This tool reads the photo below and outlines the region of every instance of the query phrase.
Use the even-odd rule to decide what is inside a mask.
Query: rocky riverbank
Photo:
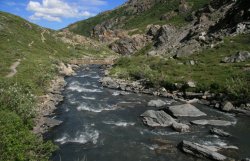
[[[51,115],[56,108],[56,107],[63,99],[62,91],[63,91],[66,84],[64,77],[74,75],[74,70],[78,68],[78,66],[72,65],[66,65],[63,63],[59,63],[58,67],[59,75],[54,78],[51,82],[50,86],[47,91],[47,94],[46,94],[42,96],[38,97],[38,107],[36,113],[37,115],[35,119],[35,126],[32,131],[36,134],[42,134],[48,131],[48,129],[61,124],[62,122],[58,120],[50,118],[49,115]]]
[[[108,87],[109,88],[138,93],[149,94],[157,96],[164,97],[168,98],[187,103],[199,103],[205,105],[227,112],[232,112],[237,114],[241,114],[250,116],[250,103],[243,104],[233,103],[226,99],[227,98],[225,94],[216,95],[207,91],[208,92],[202,92],[198,93],[192,92],[182,92],[178,91],[170,92],[166,89],[162,87],[163,88],[147,88],[144,84],[146,83],[142,80],[143,81],[128,81],[126,80],[113,78],[108,76],[109,72],[107,70],[105,73],[105,77],[103,77],[100,81],[104,87]],[[193,87],[193,83],[188,81],[187,85],[191,87]]]

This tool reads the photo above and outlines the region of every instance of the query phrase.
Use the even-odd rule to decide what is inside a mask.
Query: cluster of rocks
[[[246,15],[249,14],[249,11],[237,11],[246,8],[250,8],[249,4],[243,7],[242,4],[248,2],[244,1],[240,2],[232,1],[220,1],[220,3],[211,0],[211,4],[206,6],[193,14],[193,23],[178,29],[172,26],[166,25],[161,26],[157,25],[152,25],[149,29],[147,34],[154,37],[152,39],[154,46],[148,54],[151,55],[163,55],[171,57],[177,57],[188,56],[192,54],[205,48],[212,48],[219,44],[223,42],[223,37],[230,35],[234,36],[235,35],[250,32],[249,16]],[[237,18],[232,19],[232,14],[230,17],[231,12],[238,13],[244,12],[240,20],[236,20]],[[183,2],[181,6],[182,6],[188,10],[188,8]]]
[[[56,109],[56,105],[58,105],[63,99],[62,93],[61,93],[64,88],[66,84],[63,77],[61,76],[59,76],[52,81],[49,89],[48,90],[47,94],[38,98],[38,103],[37,114],[35,122],[36,122],[36,126],[33,129],[34,133],[38,134],[42,134],[46,132],[48,129],[58,125],[62,122],[61,121],[54,119],[52,119],[48,116]]]
[[[130,55],[141,49],[147,45],[149,41],[148,37],[143,35],[134,35],[132,36],[126,36],[121,38],[114,42],[109,45],[110,49],[111,49],[117,53],[124,55]]]
[[[212,93],[206,92],[199,93],[189,92],[184,92],[186,93],[176,91],[172,92],[171,93],[164,88],[157,89],[155,88],[148,88],[144,85],[144,81],[127,81],[127,80],[112,78],[107,76],[102,78],[101,77],[100,81],[104,87],[126,91],[137,93],[150,94],[152,95],[164,97],[188,103],[197,103],[213,107],[214,108],[218,109],[225,112],[231,112],[239,114],[250,115],[250,112],[246,109],[246,110],[241,107],[237,108],[230,102],[224,99],[226,97],[222,94],[220,95],[216,95]],[[150,104],[154,104],[158,106],[163,104],[163,102],[159,102],[155,101],[156,102],[150,102]],[[190,88],[191,87],[195,87],[195,83],[193,82],[187,82]],[[250,108],[250,104],[242,104],[242,106],[247,106],[246,108]],[[177,90],[178,89],[182,87],[177,84],[176,85]]]
[[[223,58],[221,61],[223,63],[236,63],[243,62],[250,59],[250,53],[247,51],[240,51],[235,54],[228,57]]]
[[[183,117],[199,117],[207,115],[194,106],[190,104],[186,104],[170,106],[166,107],[166,103],[162,103],[165,101],[159,100],[151,100],[147,105],[158,107],[165,107],[158,110],[149,110],[141,114],[142,122],[146,125],[154,128],[159,127],[165,128],[168,127],[172,127],[175,131],[183,133],[190,132],[192,124],[202,126],[206,125],[215,126],[229,126],[233,124],[233,122],[222,120],[195,120],[190,122],[191,124],[185,124],[181,122],[174,118]],[[203,145],[193,142],[183,140],[178,147],[183,151],[189,154],[199,157],[204,157],[215,160],[228,160],[232,159],[217,152],[223,149],[231,149],[238,150],[238,148],[234,146],[228,146],[220,147]],[[220,129],[214,127],[210,129],[210,134],[217,135],[223,137],[230,137],[230,134]]]

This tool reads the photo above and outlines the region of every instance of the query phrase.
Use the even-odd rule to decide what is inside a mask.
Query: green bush
[[[0,81],[0,110],[7,110],[12,111],[19,115],[24,122],[27,123],[29,122],[34,115],[35,114],[34,110],[35,104],[35,100],[34,96],[30,93],[29,87],[20,85],[16,83],[13,83],[5,81]]]
[[[23,123],[21,118],[16,114],[12,112],[4,111],[0,111],[0,160],[3,161],[37,161],[41,161],[48,160],[50,155],[53,150],[55,150],[55,146],[50,142],[43,143],[41,139],[37,138],[37,136],[33,134],[32,133]]]

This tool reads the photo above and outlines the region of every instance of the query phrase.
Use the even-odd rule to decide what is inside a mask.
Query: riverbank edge
[[[58,120],[50,118],[50,117],[57,108],[60,102],[64,101],[64,97],[62,94],[67,84],[65,80],[66,77],[69,77],[75,75],[76,70],[77,70],[82,67],[93,64],[102,65],[113,65],[114,61],[118,57],[112,56],[103,59],[89,58],[72,59],[66,63],[61,62],[57,65],[58,71],[55,76],[53,80],[52,79],[46,93],[46,94],[38,97],[37,100],[36,116],[34,120],[35,122],[35,127],[34,125],[32,132],[38,135],[42,135],[46,133],[50,129],[61,124],[62,122]]]
[[[176,100],[181,102],[190,104],[194,103],[198,103],[225,112],[234,113],[234,114],[250,116],[250,102],[246,104],[242,104],[241,106],[236,106],[238,105],[234,102],[226,99],[224,99],[228,97],[224,94],[215,94],[207,91],[207,92],[202,93],[188,92],[183,93],[185,92],[178,91],[170,92],[166,89],[162,87],[157,89],[158,88],[146,88],[141,81],[129,81],[127,80],[114,78],[109,75],[109,73],[110,65],[109,67],[105,67],[105,72],[103,78],[100,79],[100,83],[101,83],[103,87],[125,91],[136,93],[147,94]]]
[[[67,84],[65,80],[65,77],[71,76],[75,74],[75,69],[76,71],[79,67],[78,66],[69,64],[65,65],[65,64],[61,62],[57,67],[58,69],[58,73],[56,73],[56,75],[53,80],[51,80],[50,84],[47,90],[46,89],[47,93],[44,95],[37,97],[37,101],[36,116],[34,120],[35,121],[35,125],[33,128],[33,133],[38,134],[36,135],[41,135],[47,132],[49,129],[61,124],[61,121],[55,119],[51,119],[49,116],[57,109],[57,105],[64,100],[62,93],[64,89]]]

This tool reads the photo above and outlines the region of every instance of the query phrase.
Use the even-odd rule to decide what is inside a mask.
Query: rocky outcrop
[[[211,128],[210,131],[211,134],[213,134],[224,137],[228,137],[232,135],[220,129],[215,128]]]
[[[59,68],[59,73],[64,76],[71,76],[75,74],[74,70],[72,69],[71,65],[67,64],[66,66],[65,64],[61,62],[60,64],[59,62],[58,70]]]
[[[250,52],[246,51],[241,51],[239,52],[234,55],[227,57],[223,58],[221,62],[226,63],[236,63],[243,62],[250,59]]]
[[[60,124],[61,122],[57,120],[46,117],[49,116],[56,108],[56,104],[57,106],[59,102],[63,101],[63,97],[61,94],[61,93],[64,88],[64,87],[66,84],[63,77],[57,77],[52,81],[49,89],[47,94],[38,98],[38,102],[37,115],[35,121],[36,125],[33,129],[34,133],[39,134],[45,133],[48,129],[52,127]]]
[[[123,37],[109,45],[110,49],[111,49],[117,53],[124,55],[129,55],[134,53],[138,51],[148,44],[149,40],[147,36],[141,35],[135,35],[131,37],[127,36],[125,37]]]
[[[182,150],[187,153],[198,157],[204,157],[215,160],[219,161],[223,161],[227,159],[227,157],[219,153],[218,153],[216,148],[210,147],[196,143],[190,142],[185,140],[181,142],[179,146],[181,149]]]
[[[179,35],[177,33],[177,29],[176,31],[175,27],[168,25],[163,25],[158,31],[158,35],[156,36],[155,45],[157,47],[163,46],[164,45],[168,46],[170,45],[174,45],[175,41],[178,37],[175,36]]]
[[[206,114],[202,112],[194,106],[190,104],[184,104],[182,105],[169,106],[167,109],[167,111],[169,111],[173,116],[177,117],[181,116],[182,117],[184,116],[189,117],[193,117],[206,116]]]
[[[193,124],[198,125],[205,125],[220,126],[229,126],[234,124],[233,122],[222,120],[195,120],[190,122]]]

